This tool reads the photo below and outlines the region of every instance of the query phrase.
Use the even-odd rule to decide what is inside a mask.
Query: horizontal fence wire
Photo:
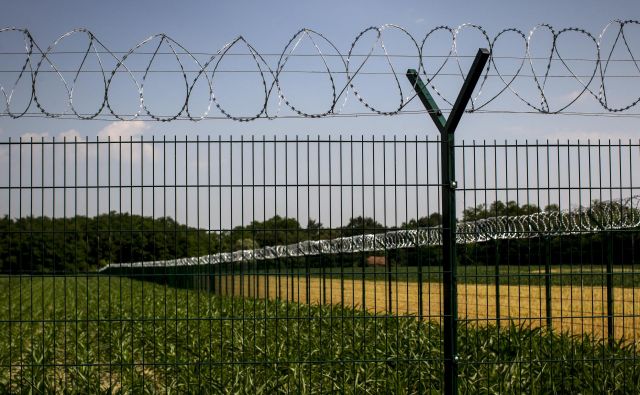
[[[274,138],[28,139],[0,141],[0,297],[0,384],[2,391],[225,392],[438,392],[443,390],[443,296],[440,140],[422,137],[316,138]],[[640,337],[639,202],[640,142],[610,141],[465,141],[456,145],[457,255],[459,390],[468,393],[484,387],[488,392],[635,392],[640,373],[637,349]]]

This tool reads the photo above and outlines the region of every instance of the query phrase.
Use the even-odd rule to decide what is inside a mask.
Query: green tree
[[[341,228],[341,235],[346,236],[350,236],[362,234],[377,233],[385,232],[386,228],[384,226],[370,217],[366,217],[358,216],[349,220],[348,224]]]

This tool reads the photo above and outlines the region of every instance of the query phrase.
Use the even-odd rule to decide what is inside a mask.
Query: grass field
[[[334,305],[320,306],[294,302],[225,297],[192,290],[177,289],[118,277],[0,277],[0,392],[25,393],[137,393],[150,392],[229,393],[331,393],[440,393],[442,389],[442,355],[441,327],[437,322],[417,319],[413,316],[396,317]],[[459,330],[461,391],[516,393],[634,393],[640,380],[640,369],[636,344],[618,342],[610,346],[589,336],[573,337],[538,328],[481,326],[463,324]]]
[[[538,285],[543,286],[545,282],[545,272],[544,265],[500,265],[496,277],[495,266],[460,265],[457,269],[457,283],[478,284],[495,284],[498,277],[501,284],[516,285]],[[296,277],[304,277],[308,271],[310,275],[315,277],[320,276],[324,277],[373,280],[384,280],[387,276],[387,271],[385,267],[331,267],[323,269],[319,268],[290,268],[283,264],[281,268],[259,272],[263,274],[278,274]],[[575,286],[606,286],[606,265],[552,265],[550,271],[550,281],[552,285]],[[391,265],[391,275],[394,280],[410,282],[424,281],[431,282],[442,282],[442,266],[425,266],[421,268],[414,266]],[[612,281],[614,287],[635,288],[640,288],[640,268],[632,265],[617,265],[613,267]]]
[[[440,323],[442,315],[442,284],[432,282],[422,283],[422,302],[418,297],[420,290],[417,282],[397,281],[384,281],[384,275],[376,281],[367,279],[363,280],[314,277],[306,278],[270,275],[221,276],[219,294],[258,298],[281,299],[297,302],[316,304],[340,304],[379,313],[388,313],[401,316],[412,315]],[[458,314],[460,319],[481,325],[498,324],[498,303],[500,307],[500,325],[509,325],[510,321],[527,326],[546,326],[546,296],[544,287],[537,285],[501,285],[499,289],[500,297],[496,297],[496,285],[463,283],[458,285]],[[607,300],[606,289],[602,287],[567,285],[554,285],[551,289],[551,299],[552,327],[575,335],[588,334],[602,339],[606,334],[607,322]],[[640,288],[616,288],[614,292],[614,336],[632,341],[640,341]]]

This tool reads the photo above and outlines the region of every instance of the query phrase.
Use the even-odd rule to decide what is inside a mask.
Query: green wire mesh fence
[[[443,288],[441,230],[442,221],[439,140],[406,136],[387,138],[249,138],[39,139],[0,142],[0,366],[0,386],[3,392],[161,392],[422,393],[443,390]],[[636,244],[640,242],[639,141],[523,142],[471,141],[456,145],[457,252],[458,388],[461,392],[635,392],[640,378],[637,349],[640,336],[640,269]]]

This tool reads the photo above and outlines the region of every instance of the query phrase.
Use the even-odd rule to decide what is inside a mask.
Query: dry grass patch
[[[420,316],[424,319],[440,322],[442,315],[442,298],[443,288],[441,283],[424,282],[421,288],[417,282],[345,279],[312,277],[308,280],[303,277],[267,275],[222,276],[218,294],[257,298],[279,299],[316,305],[342,305],[360,308],[372,312]],[[480,325],[496,324],[500,318],[500,325],[507,325],[510,320],[533,327],[546,325],[546,303],[544,286],[503,285],[499,286],[500,314],[498,318],[496,285],[472,284],[458,284],[458,318]],[[579,286],[555,286],[551,288],[552,322],[554,329],[565,331],[575,335],[586,334],[602,337],[606,335],[607,319],[607,296],[605,287]],[[640,336],[640,288],[616,288],[614,292],[614,337],[637,340]],[[421,304],[418,296],[421,291],[422,295]]]

